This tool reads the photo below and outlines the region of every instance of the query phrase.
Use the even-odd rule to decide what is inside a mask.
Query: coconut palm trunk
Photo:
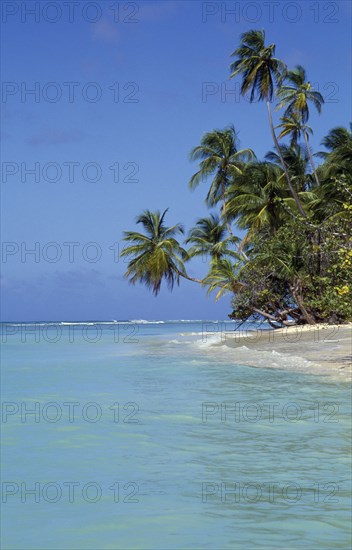
[[[310,161],[311,166],[313,171],[313,173],[317,186],[320,187],[320,183],[318,178],[315,165],[311,151],[309,144],[307,132],[304,129],[303,134],[304,138],[308,154]]]
[[[309,118],[309,102],[312,102],[320,114],[324,99],[322,95],[313,88],[311,84],[307,79],[305,68],[298,64],[295,69],[287,72],[285,76],[285,80],[289,84],[280,86],[278,93],[281,100],[277,108],[286,107],[285,113],[285,117],[296,115],[299,119],[302,125],[303,134],[314,175],[318,187],[319,183],[312,155],[309,147],[307,131],[305,126]]]
[[[192,277],[188,275],[177,270],[176,271],[179,276],[184,278],[190,281],[195,282],[201,284],[202,284],[203,281],[199,279],[195,278]]]
[[[268,115],[269,123],[274,144],[280,159],[286,178],[291,194],[293,197],[302,216],[306,218],[307,216],[301,204],[297,194],[295,191],[290,178],[286,164],[283,158],[277,138],[275,132],[272,117],[270,103],[269,99],[266,102]]]
[[[222,209],[224,221],[228,231],[232,238],[233,234],[230,223],[228,221],[226,215],[226,206],[225,187],[223,183],[222,186],[221,190],[222,194]]]
[[[253,312],[260,314],[262,316],[268,320],[270,324],[273,328],[276,328],[274,324],[271,323],[280,323],[285,326],[290,326],[293,324],[289,322],[291,321],[282,320],[284,319],[279,320],[274,316],[260,309],[253,307]]]
[[[295,280],[291,288],[292,295],[302,313],[302,315],[306,322],[310,325],[315,325],[316,323],[313,317],[307,310],[305,306],[303,301],[301,284],[299,280]]]
[[[228,221],[225,213],[226,211],[226,206],[225,189],[223,185],[222,188],[222,205],[223,215],[225,222],[226,227],[231,237],[233,237],[233,234],[230,223]],[[245,261],[249,261],[249,259],[245,252],[243,250],[240,243],[240,245],[239,246],[236,242],[236,247],[238,251],[241,255]]]

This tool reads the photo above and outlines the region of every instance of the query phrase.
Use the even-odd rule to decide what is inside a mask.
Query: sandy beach
[[[249,349],[253,352],[264,355],[273,354],[279,355],[286,359],[296,360],[298,366],[303,359],[307,370],[321,374],[337,374],[348,378],[352,377],[352,323],[340,325],[334,325],[320,324],[312,326],[307,325],[273,330],[240,331],[236,333],[226,332],[222,339],[222,345],[236,349],[242,363],[252,362],[251,358],[247,358],[241,352]]]

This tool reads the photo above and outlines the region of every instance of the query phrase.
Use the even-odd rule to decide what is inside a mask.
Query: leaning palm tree
[[[281,240],[273,243],[268,251],[260,252],[257,256],[257,260],[259,264],[270,265],[273,271],[273,275],[278,277],[287,283],[291,294],[294,301],[300,310],[302,318],[306,324],[316,324],[312,313],[306,307],[304,301],[304,292],[303,292],[307,270],[307,265],[310,260],[309,255],[302,253],[302,243],[295,239],[291,240],[284,243]]]
[[[273,98],[275,85],[280,86],[286,71],[286,65],[280,60],[274,57],[275,51],[275,44],[265,46],[265,32],[258,30],[251,30],[241,34],[241,41],[240,46],[230,55],[238,58],[230,66],[231,72],[230,79],[241,74],[243,77],[241,88],[241,93],[244,97],[250,90],[250,102],[253,102],[256,98],[260,101],[266,101],[269,123],[274,144],[280,159],[290,191],[302,216],[306,218],[306,214],[303,208],[292,184],[288,170],[284,160],[281,154],[281,150],[275,133],[270,106]]]
[[[237,176],[241,174],[246,162],[255,157],[254,152],[250,149],[245,149],[239,150],[239,143],[236,131],[232,125],[222,130],[215,130],[206,134],[202,137],[200,145],[192,149],[190,156],[191,160],[200,160],[199,169],[192,177],[189,183],[191,190],[195,189],[198,185],[208,177],[213,175],[213,179],[206,197],[206,202],[208,206],[213,206],[222,201],[222,214],[224,215],[226,190],[230,182]]]
[[[164,220],[168,208],[161,215],[159,211],[153,212],[147,210],[137,217],[136,223],[143,225],[144,233],[128,231],[124,233],[123,240],[130,244],[121,252],[120,257],[132,257],[128,264],[125,276],[133,284],[140,282],[149,287],[156,296],[160,292],[162,280],[166,281],[168,288],[172,289],[175,283],[179,284],[180,276],[192,281],[201,283],[201,281],[188,276],[183,262],[188,259],[188,254],[175,237],[185,232],[181,224],[177,224],[171,227],[166,226]]]
[[[195,227],[190,230],[189,235],[184,243],[192,245],[188,252],[189,258],[199,256],[206,257],[210,256],[210,260],[212,264],[216,263],[221,259],[229,256],[238,258],[238,254],[233,250],[232,246],[239,243],[240,239],[235,236],[228,236],[226,225],[221,221],[217,215],[212,214],[208,217],[200,218],[197,222]]]
[[[301,124],[301,133],[303,134],[313,170],[314,177],[318,186],[320,185],[313,159],[308,142],[308,134],[305,126],[309,118],[309,101],[315,106],[320,115],[324,100],[323,96],[313,88],[310,82],[306,80],[306,71],[301,65],[297,65],[295,69],[286,72],[284,80],[287,84],[284,84],[279,87],[277,94],[280,99],[277,109],[285,107],[284,117],[288,118],[297,117]]]
[[[243,289],[245,285],[239,280],[239,270],[241,266],[241,262],[234,263],[228,259],[222,259],[212,266],[209,272],[202,282],[203,286],[208,286],[207,293],[209,294],[214,291],[217,291],[215,298],[217,302],[224,294],[230,293],[235,294]]]

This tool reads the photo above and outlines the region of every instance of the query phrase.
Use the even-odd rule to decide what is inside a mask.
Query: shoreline
[[[338,374],[352,379],[352,323],[340,325],[331,325],[325,324],[294,326],[277,329],[270,329],[246,330],[235,333],[227,332],[222,335],[220,344],[215,345],[228,347],[239,351],[244,348],[263,353],[276,353],[291,358],[303,359],[308,362],[312,373],[323,374]]]

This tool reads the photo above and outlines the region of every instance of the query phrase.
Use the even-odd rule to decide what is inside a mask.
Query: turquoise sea
[[[148,322],[138,321],[124,322],[2,324],[2,549],[148,549],[152,550],[183,549],[348,549],[351,545],[351,470],[350,447],[351,425],[351,395],[349,382],[332,377],[313,374],[305,363],[278,354],[254,354],[244,346],[241,353],[222,345],[223,330],[232,331],[236,324],[206,321]]]

